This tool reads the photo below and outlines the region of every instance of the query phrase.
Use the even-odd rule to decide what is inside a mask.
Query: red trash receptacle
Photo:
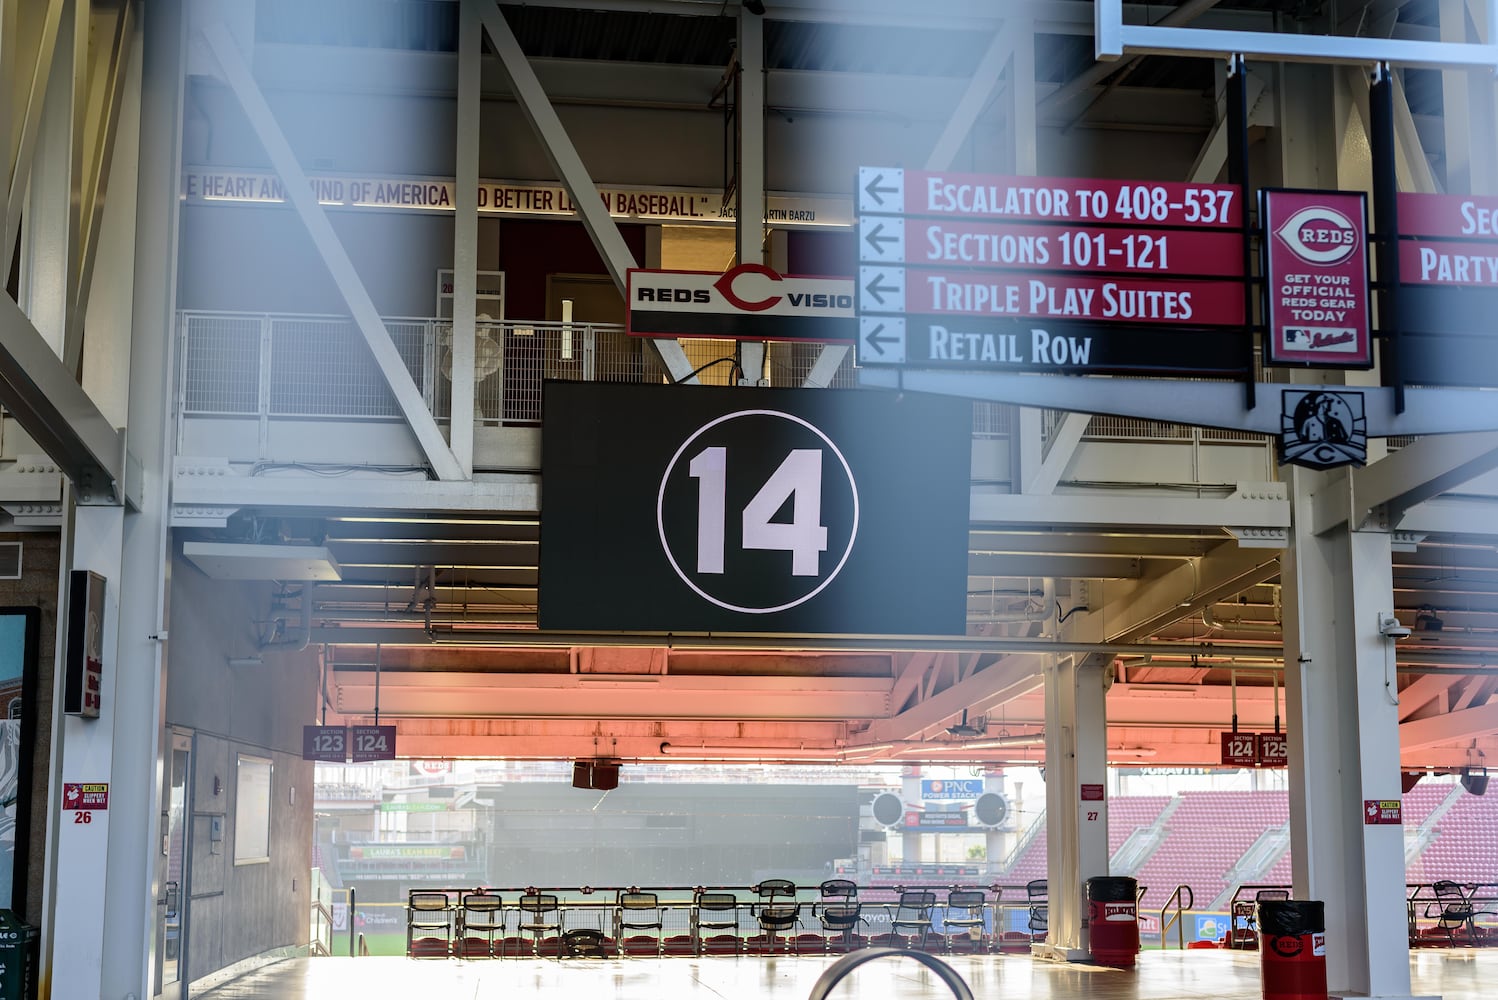
[[[1090,950],[1093,960],[1101,964],[1120,967],[1134,967],[1140,947],[1137,908],[1137,881],[1133,877],[1093,877],[1086,880]]]
[[[1262,984],[1263,1000],[1327,1000],[1324,903],[1320,901],[1292,900],[1265,900],[1258,903]]]

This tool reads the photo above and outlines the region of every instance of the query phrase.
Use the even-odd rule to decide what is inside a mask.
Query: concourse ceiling
[[[342,570],[337,583],[282,583],[276,613],[294,627],[303,601],[311,601],[312,643],[322,648],[328,720],[371,721],[377,683],[381,718],[399,725],[402,753],[420,757],[468,756],[773,761],[1038,762],[1043,722],[1042,671],[1064,642],[1085,643],[1058,655],[1111,654],[1109,759],[1120,764],[1214,764],[1225,728],[1266,731],[1284,724],[1279,524],[1262,526],[1270,547],[1247,546],[1209,515],[1113,522],[1105,513],[1073,521],[1063,513],[971,522],[967,636],[944,640],[859,636],[548,635],[535,631],[541,511],[393,513],[387,509],[268,505],[242,508],[226,528],[182,531],[201,540],[324,545]],[[783,116],[865,116],[887,123],[892,112],[856,106],[861,82],[876,74],[916,85],[930,79],[960,85],[984,59],[996,7],[1039,17],[1036,58],[1041,128],[1134,131],[1205,141],[1214,124],[1216,75],[1210,61],[1147,56],[1092,79],[1091,4],[960,1],[939,5],[790,0],[768,4],[765,60],[772,111]],[[1498,544],[1485,513],[1480,530],[1441,528],[1399,539],[1393,565],[1395,612],[1413,634],[1395,644],[1407,767],[1457,768],[1498,747]],[[732,57],[736,4],[712,0],[547,0],[501,6],[527,56],[568,81],[567,104],[611,107],[626,101],[608,82],[616,66],[643,64],[679,83],[672,97],[626,98],[631,107],[707,109],[713,84]],[[376,86],[378,59],[392,52],[447,59],[457,46],[455,4],[400,2],[379,18],[361,4],[260,0],[255,9],[258,70],[272,86],[308,82],[287,70],[286,52],[311,44],[337,51],[339,69],[366,68],[349,86]],[[1310,0],[1195,0],[1147,6],[1153,18],[1177,9],[1227,26],[1261,28],[1292,23],[1423,39],[1435,31],[1436,0],[1340,5]],[[1411,71],[1404,79],[1410,113],[1432,164],[1444,157],[1439,75]],[[1109,491],[1062,478],[1056,497],[1108,510]],[[1230,488],[1173,481],[1158,496],[1223,499]],[[1471,509],[1488,512],[1485,488]]]

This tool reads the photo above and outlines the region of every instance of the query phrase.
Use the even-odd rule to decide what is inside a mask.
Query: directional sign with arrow
[[[859,222],[860,235],[859,251],[860,261],[902,263],[905,256],[905,220],[900,218],[862,217]]]
[[[904,211],[904,170],[895,168],[860,167],[858,181],[858,211],[896,213]]]
[[[868,316],[861,319],[857,348],[859,364],[904,364],[906,360],[906,324],[904,318],[877,316]]]
[[[900,314],[905,313],[905,268],[894,267],[860,266],[858,280],[859,312],[882,312]]]

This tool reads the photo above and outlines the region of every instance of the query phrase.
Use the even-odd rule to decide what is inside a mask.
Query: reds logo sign
[[[1357,250],[1359,242],[1358,231],[1344,214],[1324,206],[1312,206],[1296,211],[1274,234],[1299,258],[1309,263],[1325,265],[1338,263],[1346,259]]]

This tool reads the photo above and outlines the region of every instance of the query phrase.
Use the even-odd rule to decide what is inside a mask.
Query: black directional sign
[[[970,464],[971,405],[963,400],[910,393],[655,386],[552,382],[545,384],[542,473],[547,497],[541,537],[539,620],[544,629],[919,634],[962,634],[964,627]]]

